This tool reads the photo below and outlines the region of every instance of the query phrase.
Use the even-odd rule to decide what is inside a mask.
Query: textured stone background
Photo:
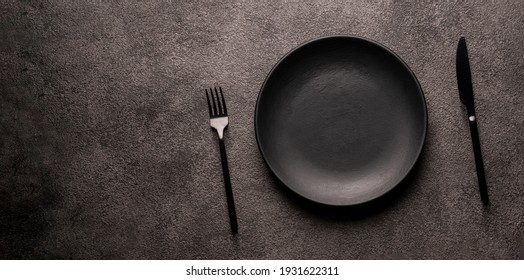
[[[293,1],[107,1],[103,0],[29,1],[4,0],[0,6],[0,252],[2,258],[192,259],[269,258],[356,259],[425,258],[522,259],[524,250],[524,109],[523,105],[524,38],[524,5],[523,1]],[[335,214],[299,201],[273,180],[258,151],[253,130],[254,107],[260,86],[273,65],[292,48],[312,38],[337,34],[357,35],[379,41],[400,55],[412,68],[424,89],[429,115],[429,133],[420,163],[402,192],[380,209],[361,216]],[[456,44],[461,34],[468,38],[480,132],[492,205],[486,210],[480,204],[467,122],[458,98],[454,64]],[[203,88],[220,84],[226,91],[231,115],[227,141],[232,181],[236,199],[241,233],[234,238],[230,234],[216,137],[209,127]],[[361,210],[343,209],[351,214]]]

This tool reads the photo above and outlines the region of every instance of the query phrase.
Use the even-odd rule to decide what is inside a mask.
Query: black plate
[[[426,135],[427,119],[426,106],[422,90],[414,74],[404,62],[391,51],[375,42],[358,37],[337,36],[321,38],[307,43],[291,51],[274,67],[264,82],[257,101],[255,116],[255,132],[260,152],[271,170],[282,183],[303,197],[322,204],[341,206],[347,206],[365,203],[381,196],[397,186],[410,171],[420,155]]]

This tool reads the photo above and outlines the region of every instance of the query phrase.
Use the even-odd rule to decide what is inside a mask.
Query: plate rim
[[[392,50],[374,40],[359,36],[351,35],[329,35],[312,39],[304,42],[293,48],[284,54],[273,66],[266,76],[260,88],[256,102],[254,116],[254,122],[255,136],[258,149],[266,165],[274,177],[289,190],[308,201],[323,205],[338,207],[357,206],[367,204],[384,196],[398,187],[412,172],[414,168],[420,160],[423,149],[426,141],[428,129],[428,115],[427,104],[424,92],[420,83],[414,72],[404,60]],[[423,115],[424,119],[423,134],[417,151],[416,158],[408,169],[398,182],[389,187],[387,191],[377,196],[366,201],[348,204],[335,204],[322,202],[305,196],[301,194],[284,182],[275,171],[274,167],[268,162],[267,157],[262,149],[258,124],[260,101],[263,92],[269,79],[277,68],[292,54],[298,50],[311,44],[320,41],[334,39],[338,38],[349,39],[354,39],[373,44],[392,56],[407,69],[409,74],[414,80],[418,89],[423,105]]]

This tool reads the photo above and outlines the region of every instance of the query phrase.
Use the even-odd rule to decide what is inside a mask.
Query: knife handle
[[[473,114],[472,116],[469,116],[469,123],[474,154],[477,174],[480,193],[481,199],[485,206],[489,204],[488,193],[483,162],[480,143],[477,125],[476,118]]]

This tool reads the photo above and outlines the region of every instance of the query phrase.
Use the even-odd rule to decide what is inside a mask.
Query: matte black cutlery
[[[482,156],[476,118],[475,113],[471,74],[468,53],[465,38],[461,37],[458,44],[456,59],[456,70],[460,100],[466,106],[468,117],[474,154],[479,187],[481,199],[484,205],[488,205],[489,201]]]
[[[233,195],[230,179],[228,164],[224,140],[224,131],[228,124],[228,113],[223,93],[221,87],[219,87],[219,92],[215,86],[214,91],[210,87],[209,94],[207,89],[205,90],[209,109],[210,121],[210,126],[217,131],[221,155],[221,160],[226,193],[231,230],[234,235],[238,232],[238,228],[237,219]]]

